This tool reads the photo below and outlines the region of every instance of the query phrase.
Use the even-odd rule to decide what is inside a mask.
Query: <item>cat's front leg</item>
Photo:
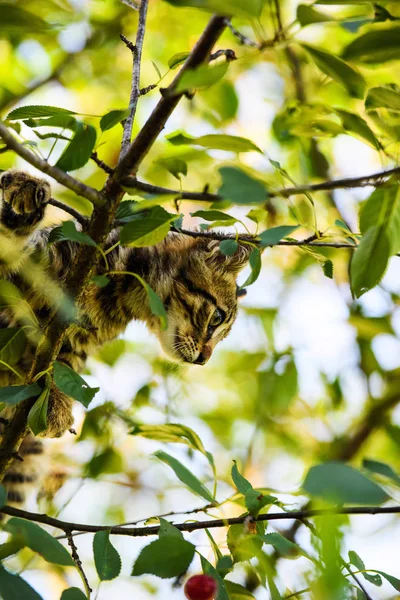
[[[23,238],[27,238],[33,233],[44,216],[45,208],[49,201],[51,196],[51,189],[49,184],[46,180],[40,179],[22,171],[11,170],[3,173],[0,179],[0,187],[2,195],[2,201],[0,211],[0,222],[3,231],[12,232],[17,236]]]
[[[22,171],[11,170],[3,173],[0,178],[1,203],[0,208],[0,275],[5,275],[19,270],[22,266],[26,257],[31,253],[35,245],[33,235],[44,216],[45,208],[51,198],[51,189],[47,181],[32,176]]]

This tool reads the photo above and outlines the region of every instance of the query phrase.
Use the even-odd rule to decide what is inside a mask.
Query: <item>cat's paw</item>
[[[35,213],[41,213],[49,201],[51,196],[51,189],[48,182],[21,171],[10,170],[3,173],[0,179],[0,186],[2,191],[3,201],[9,205],[14,213],[21,215],[25,215]]]

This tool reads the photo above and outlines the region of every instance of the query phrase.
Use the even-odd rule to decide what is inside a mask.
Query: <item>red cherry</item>
[[[188,600],[213,600],[216,598],[218,587],[216,580],[210,576],[202,574],[192,576],[188,579],[184,587],[184,591],[185,595]]]

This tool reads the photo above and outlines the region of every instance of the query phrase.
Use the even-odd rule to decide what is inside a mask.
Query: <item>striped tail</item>
[[[22,508],[28,494],[35,488],[40,487],[43,478],[47,472],[47,465],[48,459],[44,450],[44,443],[29,433],[20,445],[19,454],[22,460],[15,459],[11,464],[3,480],[3,484],[7,491],[7,503],[18,508]]]

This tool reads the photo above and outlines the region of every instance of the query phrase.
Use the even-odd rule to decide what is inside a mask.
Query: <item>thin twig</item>
[[[216,42],[226,28],[225,17],[221,16],[212,17],[200,38],[175,78],[159,101],[133,142],[132,142],[118,162],[114,177],[119,181],[125,179],[131,174],[136,171],[164,127],[168,119],[184,94],[184,92],[177,93],[175,89],[185,71],[194,68],[207,61]]]
[[[221,49],[215,52],[216,53],[211,54],[209,60],[210,62],[222,56],[225,56],[227,61],[237,60],[237,58],[235,52],[231,49]]]
[[[86,594],[88,599],[90,600],[90,596],[92,589],[89,584],[88,580],[83,568],[77,549],[77,547],[74,541],[71,531],[66,530],[66,536],[68,540],[68,543],[71,549],[72,558],[78,571],[80,575],[85,588]]]
[[[269,245],[266,247],[285,246],[302,247],[300,246],[315,247],[340,248],[356,249],[357,245],[344,242],[325,242],[312,236],[301,240],[282,240],[274,244]],[[171,231],[195,238],[206,238],[219,241],[230,239],[232,239],[232,234],[225,234],[217,232],[209,231],[204,232],[200,231],[194,231],[172,227],[171,226]],[[250,242],[256,246],[260,244],[259,240],[255,237],[248,236],[244,237],[239,235],[237,241],[246,243]]]
[[[393,175],[400,175],[400,167],[396,167],[388,170],[375,173],[354,178],[346,178],[333,180],[329,180],[314,184],[303,185],[275,190],[268,190],[265,197],[288,197],[311,192],[332,190],[336,189],[347,188],[347,189],[364,187],[372,185],[378,187],[385,184],[388,178]],[[127,177],[120,181],[124,187],[138,189],[150,194],[159,195],[173,195],[179,199],[210,202],[216,202],[223,199],[219,194],[204,192],[195,192],[183,190],[176,190],[146,183],[136,179],[135,177]]]
[[[78,195],[87,199],[96,206],[101,206],[105,204],[105,198],[99,191],[91,187],[72,177],[57,167],[51,165],[45,160],[39,157],[26,147],[18,142],[0,119],[0,136],[7,145],[12,150],[27,162],[41,171],[49,175],[54,179],[67,188],[73,191]]]
[[[345,561],[343,561],[343,565],[346,570],[347,570],[349,574],[354,580],[365,596],[365,600],[373,600],[361,582],[357,577],[352,571],[349,566]]]
[[[370,175],[353,178],[346,178],[334,180],[329,180],[315,184],[298,186],[279,190],[275,192],[271,192],[270,195],[277,196],[282,196],[286,197],[310,192],[330,190],[341,188],[354,188],[363,187],[371,185],[379,186],[384,184],[387,178],[393,175],[400,175],[400,167],[396,167],[388,170],[375,173]]]
[[[140,537],[159,534],[159,526],[127,527],[118,526],[110,527],[106,525],[90,525],[78,523],[66,522],[44,514],[35,513],[9,506],[4,506],[0,509],[1,513],[22,518],[31,521],[45,524],[62,530],[66,532],[80,531],[95,533],[99,531],[108,530],[110,534],[127,536]],[[400,506],[383,507],[379,506],[358,506],[346,508],[342,507],[330,509],[314,509],[264,514],[256,516],[253,521],[300,520],[315,517],[322,517],[336,515],[365,515],[388,514],[400,514]],[[175,527],[181,531],[191,532],[208,528],[217,528],[244,523],[248,518],[247,514],[242,516],[224,519],[217,519],[201,521],[174,523]]]
[[[130,8],[134,10],[139,10],[139,5],[135,2],[132,0],[121,0],[121,2]]]
[[[51,198],[49,202],[49,204],[58,208],[69,214],[78,222],[84,227],[86,227],[88,223],[88,219],[82,215],[77,211],[71,207],[68,206],[61,202],[60,202],[53,198]]]
[[[244,35],[233,26],[231,22],[227,18],[226,23],[227,27],[229,28],[232,33],[239,41],[242,45],[245,45],[250,47],[259,48],[259,44],[253,40]]]
[[[121,185],[127,188],[137,189],[150,194],[159,195],[172,195],[180,199],[196,200],[200,201],[215,202],[223,198],[217,194],[213,194],[206,192],[193,192],[177,190],[172,189],[150,184],[140,181],[133,177],[128,177],[121,180]]]
[[[130,147],[133,124],[136,112],[137,104],[140,93],[140,75],[141,61],[144,38],[148,4],[148,0],[141,0],[139,11],[139,20],[135,46],[127,46],[131,49],[133,56],[133,64],[132,79],[130,99],[130,113],[124,123],[123,137],[121,147],[121,159]],[[123,35],[121,38],[126,42]]]
[[[91,159],[104,171],[108,174],[111,175],[113,174],[114,170],[98,157],[97,152],[93,152],[91,155]]]

